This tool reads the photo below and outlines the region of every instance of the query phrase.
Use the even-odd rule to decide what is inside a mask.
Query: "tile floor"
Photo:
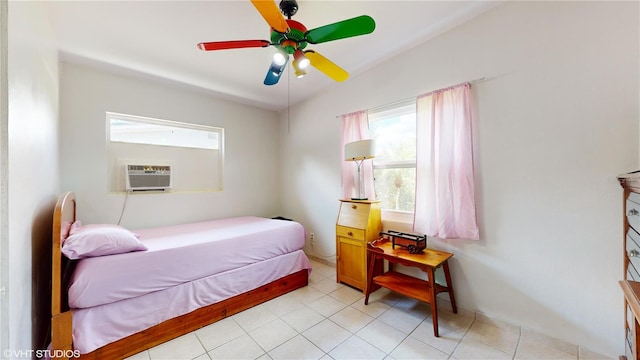
[[[368,305],[364,306],[364,296],[361,292],[335,282],[335,268],[313,261],[313,267],[308,286],[295,291],[133,356],[128,359],[195,359],[199,360],[220,359],[452,359],[605,359],[606,357],[589,351],[581,347],[547,337],[517,326],[494,320],[481,314],[459,309],[458,314],[453,314],[448,301],[438,301],[440,338],[434,337],[429,305],[381,289],[372,294]]]

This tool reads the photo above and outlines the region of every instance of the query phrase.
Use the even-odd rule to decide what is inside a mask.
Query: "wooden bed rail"
[[[72,312],[68,309],[66,292],[67,284],[64,283],[65,268],[71,266],[70,262],[61,254],[61,247],[62,241],[68,234],[71,225],[75,220],[76,216],[75,195],[71,192],[66,192],[60,196],[56,205],[54,212],[52,244],[52,291],[51,312],[52,316],[51,321],[51,342],[52,350],[66,350],[62,353],[68,355],[67,350],[72,350]]]

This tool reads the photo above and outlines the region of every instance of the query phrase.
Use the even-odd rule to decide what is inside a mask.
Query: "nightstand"
[[[363,291],[367,291],[367,243],[380,238],[379,234],[382,230],[380,201],[352,200],[341,199],[340,206],[336,227],[336,260],[337,282],[344,283]],[[381,267],[373,270],[375,274],[379,274],[383,271]]]

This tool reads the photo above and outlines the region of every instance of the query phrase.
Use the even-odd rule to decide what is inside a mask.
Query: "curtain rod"
[[[366,109],[366,111],[373,111],[381,109],[386,107],[393,106],[414,99],[421,95],[417,95],[415,96],[406,98],[398,100],[382,105]],[[487,80],[484,76],[470,81],[467,81],[456,84],[438,89],[425,92],[425,94],[435,92],[441,90],[450,88],[467,83],[473,84]],[[343,116],[357,111],[346,113],[341,115],[337,115],[336,118],[338,118]]]

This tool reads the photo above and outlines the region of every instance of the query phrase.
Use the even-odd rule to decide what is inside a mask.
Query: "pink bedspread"
[[[129,299],[84,309],[73,310],[73,340],[74,348],[85,354],[93,351],[107,344],[146,329],[167,320],[190,312],[197,309],[254,289],[288,275],[304,269],[311,269],[310,262],[302,250],[294,252],[182,284],[160,291]]]
[[[71,308],[88,308],[141,296],[173,287],[182,284],[257,263],[302,249],[305,241],[305,232],[303,226],[296,222],[253,217],[238,217],[190,224],[135,230],[141,236],[140,240],[148,247],[146,251],[83,259],[78,262],[69,290],[69,304]]]

